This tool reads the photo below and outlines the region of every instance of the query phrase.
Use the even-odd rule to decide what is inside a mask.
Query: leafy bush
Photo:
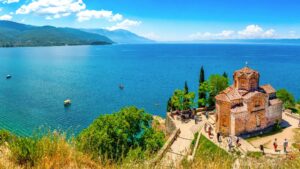
[[[0,130],[0,145],[1,145],[6,142],[11,142],[14,138],[15,140],[15,136],[8,131],[6,130]]]
[[[18,138],[13,142],[10,145],[10,149],[12,153],[13,157],[17,162],[18,163],[22,165],[27,165],[34,166],[34,165],[38,158],[39,154],[37,151],[37,142],[33,138],[29,138],[25,137],[23,138]]]
[[[156,151],[163,145],[163,139],[162,134],[151,129],[151,123],[153,119],[151,115],[142,110],[135,107],[127,107],[122,109],[118,112],[112,114],[102,115],[95,120],[89,127],[81,132],[77,138],[77,144],[80,150],[87,153],[92,154],[95,159],[99,157],[102,159],[122,160],[122,158],[126,157],[129,151],[141,147],[143,150],[150,149],[151,152]]]
[[[295,99],[293,95],[285,89],[281,89],[276,92],[276,96],[284,103],[284,107],[287,109],[294,108],[295,104]]]
[[[278,120],[277,119],[273,127],[272,132],[277,132],[282,130],[282,128]]]

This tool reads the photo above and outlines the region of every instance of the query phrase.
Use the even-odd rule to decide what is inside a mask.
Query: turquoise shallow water
[[[153,45],[127,45],[56,47],[22,48],[0,48],[0,127],[11,130],[20,135],[29,135],[36,128],[42,125],[65,130],[70,129],[76,133],[91,123],[95,118],[101,114],[114,112],[127,105],[135,105],[145,109],[152,114],[164,116],[165,112],[166,102],[174,89],[183,87],[186,79],[191,90],[197,91],[199,69],[203,64],[207,74],[227,72],[231,76],[234,70],[242,68],[247,60],[250,66],[261,73],[261,84],[270,83],[276,88],[286,88],[300,98],[300,46],[284,45],[267,45],[199,44],[195,45],[185,44],[155,44]],[[68,109],[64,109],[63,102],[66,98],[72,99],[73,105]],[[12,74],[13,78],[9,80],[4,79],[7,74]],[[118,87],[121,82],[126,88],[122,91]]]

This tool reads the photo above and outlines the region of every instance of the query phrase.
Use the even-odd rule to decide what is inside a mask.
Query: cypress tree
[[[200,72],[199,83],[198,98],[199,100],[204,99],[206,99],[206,93],[201,91],[200,92],[200,87],[205,81],[205,74],[203,66],[202,65]],[[198,101],[198,107],[201,107],[202,106]]]
[[[185,94],[188,94],[189,93],[189,89],[188,86],[187,81],[185,81],[184,90]]]
[[[228,75],[225,71],[223,74],[223,77],[228,78]]]
[[[190,100],[188,98],[184,98],[183,102],[184,106],[184,109],[188,109],[189,108],[189,104]],[[188,86],[187,81],[185,81],[184,90],[184,95],[187,95],[189,93],[189,89]]]
[[[173,108],[171,98],[169,98],[167,105],[167,112],[173,111],[172,110]]]

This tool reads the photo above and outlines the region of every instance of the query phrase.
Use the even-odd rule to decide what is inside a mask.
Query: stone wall
[[[273,125],[278,119],[279,123],[282,119],[282,111],[283,109],[282,104],[277,104],[269,106],[267,111],[268,125]]]
[[[228,102],[221,101],[217,101],[216,108],[216,132],[220,132],[225,135],[229,135],[230,131],[230,123],[231,113],[230,115],[231,104]]]
[[[166,127],[166,133],[169,135],[173,133],[176,129],[176,126],[174,120],[171,116],[169,112],[167,112],[166,121],[165,123]]]

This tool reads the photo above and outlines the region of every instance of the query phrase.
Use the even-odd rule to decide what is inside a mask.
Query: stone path
[[[186,123],[182,123],[181,121],[175,119],[175,123],[178,128],[180,128],[181,133],[173,143],[170,148],[164,156],[160,163],[164,165],[164,166],[172,168],[178,166],[178,165],[185,156],[187,156],[190,151],[190,147],[191,143],[194,138],[194,134],[199,131],[199,129],[203,124],[203,122],[199,122],[198,124],[195,124],[194,120],[190,120],[190,121]]]

